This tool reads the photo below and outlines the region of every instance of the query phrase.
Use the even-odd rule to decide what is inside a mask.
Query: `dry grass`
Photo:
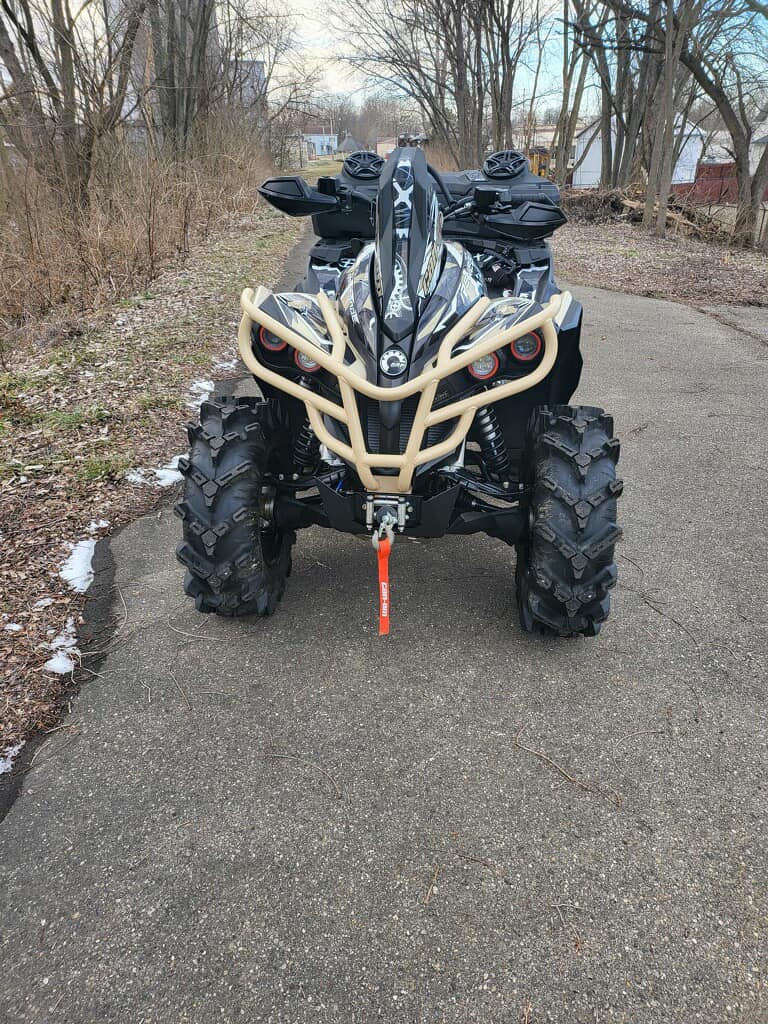
[[[79,312],[95,309],[142,290],[173,259],[189,252],[191,243],[234,214],[252,212],[258,200],[257,186],[272,170],[259,146],[243,144],[243,136],[224,127],[180,163],[153,157],[144,146],[114,140],[98,153],[90,191],[89,208],[76,210],[46,183],[18,160],[6,159],[0,167],[0,233],[5,241],[0,252],[0,363],[8,369],[11,352],[43,313],[62,305]]]
[[[72,675],[55,675],[42,668],[51,654],[50,645],[70,616],[77,623],[85,598],[71,591],[58,573],[71,543],[115,529],[155,506],[164,492],[129,482],[124,474],[129,467],[157,467],[187,448],[183,424],[195,415],[187,406],[191,381],[227,375],[219,360],[234,358],[239,291],[246,285],[274,284],[302,225],[261,205],[255,212],[233,216],[192,247],[188,259],[162,273],[147,289],[104,311],[75,315],[65,306],[30,325],[26,342],[14,354],[12,372],[0,373],[0,705],[0,751],[35,732],[55,725],[73,687]],[[110,526],[89,532],[89,523],[106,519]]]
[[[457,163],[454,157],[446,147],[438,143],[430,142],[424,147],[427,160],[437,171],[453,172],[458,169]]]
[[[341,157],[328,157],[309,162],[306,166],[295,171],[313,185],[316,184],[318,178],[324,176],[335,176],[341,172],[343,161]]]

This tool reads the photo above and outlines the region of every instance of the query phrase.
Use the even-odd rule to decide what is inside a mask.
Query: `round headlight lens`
[[[259,339],[262,347],[271,352],[279,352],[283,350],[287,347],[287,343],[283,340],[262,326],[259,331]]]
[[[499,359],[495,353],[490,353],[472,362],[468,367],[469,372],[475,379],[482,380],[488,379],[496,373],[499,367]]]
[[[529,361],[535,359],[541,351],[542,347],[542,340],[540,335],[536,332],[530,332],[515,340],[510,345],[510,350],[515,358],[522,361]]]
[[[320,364],[308,356],[296,349],[294,358],[297,366],[302,370],[312,373],[317,372],[320,368]]]

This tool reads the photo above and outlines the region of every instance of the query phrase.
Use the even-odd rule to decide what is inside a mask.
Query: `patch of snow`
[[[50,606],[53,602],[53,598],[49,597],[44,598],[40,599],[33,604],[33,608],[38,609],[42,609]]]
[[[7,623],[4,627],[5,630],[12,632],[20,632],[22,629],[22,625],[15,623]]]
[[[75,659],[80,653],[76,645],[77,641],[74,618],[70,616],[67,620],[63,631],[52,641],[50,646],[54,654],[44,665],[45,670],[58,674],[66,674],[74,670],[76,663]]]
[[[9,773],[12,769],[14,760],[23,747],[23,743],[18,744],[18,745],[7,748],[2,752],[0,752],[0,774]]]
[[[167,487],[182,480],[182,475],[178,468],[179,461],[183,455],[177,455],[167,464],[154,470],[157,485],[161,487]]]
[[[152,472],[151,470],[135,469],[126,471],[125,478],[129,483],[136,485],[151,485],[154,481],[148,478],[147,474]]]
[[[60,569],[59,575],[67,581],[72,589],[79,593],[83,593],[88,589],[94,578],[92,563],[96,543],[96,539],[87,539],[69,545],[71,553]]]
[[[125,478],[131,483],[137,485],[161,487],[168,487],[182,480],[182,475],[178,469],[178,463],[183,455],[176,455],[166,465],[155,468],[138,468],[130,470],[125,474]]]
[[[93,534],[99,530],[108,528],[110,524],[107,520],[101,519],[99,520],[92,520],[88,528],[88,531]]]
[[[212,380],[199,380],[192,383],[190,390],[186,407],[194,410],[198,409],[202,402],[206,400],[214,390],[215,385]]]
[[[238,364],[238,360],[235,358],[228,360],[217,358],[213,360],[214,369],[218,371],[229,370],[235,369]]]
[[[75,662],[66,652],[58,651],[44,664],[45,670],[57,674],[67,675],[75,669]]]

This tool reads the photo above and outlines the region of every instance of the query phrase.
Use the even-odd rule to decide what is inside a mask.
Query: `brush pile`
[[[570,220],[581,223],[603,224],[620,222],[633,223],[642,222],[646,199],[645,189],[640,186],[631,186],[627,189],[591,190],[569,190],[562,193],[562,206]],[[667,227],[678,233],[704,241],[724,241],[730,233],[727,226],[718,222],[700,207],[690,203],[680,196],[671,195],[667,211]]]

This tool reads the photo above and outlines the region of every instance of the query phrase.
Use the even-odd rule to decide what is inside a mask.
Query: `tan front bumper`
[[[461,445],[468,432],[477,409],[519,393],[536,385],[550,373],[557,355],[557,333],[553,321],[561,305],[562,295],[555,295],[538,314],[508,329],[487,337],[467,351],[452,356],[452,350],[470,331],[489,304],[489,299],[481,299],[452,328],[441,343],[436,359],[420,376],[396,387],[386,388],[370,383],[365,377],[361,364],[345,365],[344,358],[347,342],[344,326],[331,299],[322,291],[318,296],[318,303],[324,317],[332,343],[332,352],[326,352],[266,313],[254,302],[255,292],[247,288],[240,297],[243,314],[238,334],[238,345],[241,358],[254,376],[304,402],[312,429],[322,444],[356,469],[363,487],[372,492],[410,493],[415,467],[447,455]],[[539,365],[525,377],[503,383],[436,409],[432,407],[440,381],[485,355],[495,351],[534,329],[542,332],[545,352]],[[256,322],[317,362],[338,379],[342,404],[327,399],[262,365],[253,354],[251,327]],[[355,391],[377,401],[399,401],[420,392],[420,399],[404,454],[371,453],[366,449]],[[421,448],[428,427],[453,419],[458,420],[448,437],[436,444]],[[349,445],[336,438],[325,426],[322,416],[328,416],[346,425],[350,440]],[[376,475],[375,468],[397,469],[398,476]]]

